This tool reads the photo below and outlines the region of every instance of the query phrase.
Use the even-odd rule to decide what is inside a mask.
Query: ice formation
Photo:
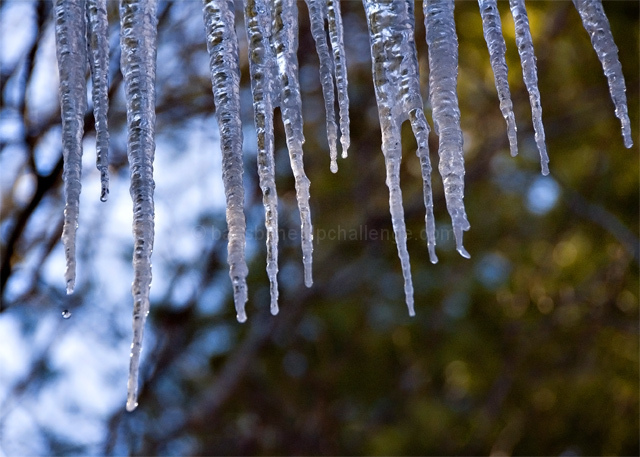
[[[410,266],[400,184],[400,169],[402,149],[401,140],[401,124],[409,119],[418,145],[417,155],[420,159],[424,184],[424,198],[427,211],[426,219],[429,253],[432,263],[438,262],[435,253],[435,227],[431,188],[431,169],[428,145],[429,128],[424,113],[419,84],[417,54],[414,39],[414,20],[413,2],[409,0],[394,0],[390,2],[380,2],[373,0],[363,0],[370,36],[372,60],[372,70],[382,135],[382,149],[385,160],[391,217],[404,279],[405,298],[410,315],[414,315],[413,287]]]
[[[267,261],[272,313],[278,313],[278,204],[275,184],[273,110],[280,106],[300,214],[305,285],[311,286],[313,242],[309,200],[309,181],[303,167],[303,126],[298,68],[298,12],[296,0],[243,0],[257,145],[257,167],[265,214]],[[401,124],[408,119],[417,142],[423,185],[428,250],[431,262],[436,263],[431,170],[428,142],[429,130],[421,94],[414,34],[414,5],[412,0],[363,0],[370,37],[373,79],[380,120],[392,222],[403,274],[406,303],[413,316],[413,291],[400,184]],[[151,254],[154,240],[153,163],[155,148],[155,68],[157,23],[156,0],[120,0],[120,23],[121,69],[124,77],[128,131],[128,148],[134,216],[133,342],[131,349],[127,410],[137,406],[138,373],[145,319],[148,313],[151,278]],[[73,291],[75,280],[75,236],[78,220],[84,120],[87,108],[86,69],[91,69],[93,107],[97,134],[97,165],[101,175],[101,200],[108,195],[108,28],[106,0],[55,0],[55,31],[60,80],[65,203],[63,236],[67,266],[65,276],[68,294]],[[203,0],[203,12],[216,114],[220,130],[229,235],[228,258],[238,320],[245,321],[246,283],[244,193],[242,185],[242,128],[240,115],[238,43],[234,26],[234,0]],[[443,180],[446,205],[451,216],[458,253],[470,257],[462,243],[462,233],[470,228],[464,208],[464,163],[460,112],[457,99],[458,45],[453,14],[454,0],[426,0],[423,5],[430,72],[429,93],[435,130],[439,138],[439,170]],[[346,58],[339,0],[306,0],[310,14],[311,29],[318,53],[332,171],[336,173],[338,133],[344,158],[350,145]],[[573,0],[604,69],[627,148],[632,146],[623,77],[616,47],[600,0]],[[506,122],[511,154],[517,154],[516,127],[507,79],[505,44],[495,0],[478,0],[501,110]],[[548,171],[535,59],[524,0],[510,0],[524,79],[530,98],[535,137],[541,158],[543,175]],[[337,100],[339,123],[335,112]]]
[[[508,69],[505,56],[506,50],[506,45],[502,32],[500,16],[497,5],[497,0],[478,0],[482,20],[484,37],[488,47],[490,55],[490,62],[494,75],[496,88],[498,93],[501,111],[507,123],[507,131],[511,155],[516,156],[518,152],[517,145],[517,129],[508,82]]]
[[[611,97],[615,107],[615,113],[621,123],[622,134],[625,147],[630,148],[634,145],[631,136],[630,122],[627,110],[626,87],[621,65],[618,59],[618,49],[614,41],[608,20],[604,11],[601,0],[572,0],[580,15],[585,29],[589,35],[593,46],[603,67],[604,73],[608,80]]]
[[[542,122],[542,112],[538,82],[536,62],[534,53],[532,37],[530,31],[528,17],[525,6],[524,0],[509,0],[510,7],[515,25],[516,42],[521,61],[524,81],[529,94],[531,107],[535,141],[540,155],[542,175],[546,175],[550,172],[548,166],[549,160],[546,148],[544,128]]]
[[[67,264],[65,273],[66,289],[68,294],[72,293],[75,287],[76,269],[76,232],[79,214],[79,201],[81,189],[82,142],[84,131],[84,116],[87,108],[86,85],[85,75],[88,61],[86,34],[86,13],[84,0],[57,0],[54,7],[55,21],[56,49],[60,80],[60,101],[62,116],[62,134],[64,165],[63,173],[65,202],[63,231],[62,236]]]
[[[154,194],[153,164],[155,149],[155,78],[157,33],[156,0],[121,0],[120,6],[121,42],[121,66],[125,87],[128,133],[128,145],[127,150],[131,179],[130,192],[134,206],[133,222],[134,252],[133,256],[134,276],[132,291],[134,301],[133,318],[133,340],[131,348],[127,404],[127,410],[131,411],[137,407],[138,375],[145,320],[149,312],[149,292],[152,278],[151,269],[151,257],[154,239]]]
[[[229,230],[228,245],[228,260],[234,292],[234,298],[238,322],[246,321],[245,304],[247,300],[247,291],[246,278],[248,271],[245,259],[245,243],[246,225],[244,213],[243,162],[242,146],[243,140],[240,112],[240,78],[238,58],[238,42],[234,26],[234,7],[233,0],[207,0],[204,5],[204,18],[207,46],[210,57],[210,67],[216,115],[219,127],[222,158],[223,180],[227,205],[226,217]]]
[[[462,131],[460,125],[460,114],[457,97],[458,53],[458,44],[453,13],[454,9],[454,0],[427,0],[423,3],[430,72],[430,95],[435,132],[439,135],[439,170],[443,180],[447,209],[451,216],[457,251],[465,258],[471,257],[462,244],[463,232],[470,228],[463,202],[464,194],[464,164]]]
[[[244,9],[245,25],[249,50],[249,60],[254,112],[254,120],[257,137],[257,164],[259,180],[259,184],[263,194],[263,202],[265,214],[266,244],[267,254],[266,267],[270,285],[270,308],[273,315],[278,314],[278,284],[277,280],[278,266],[278,204],[275,183],[274,139],[273,129],[274,89],[276,71],[274,54],[270,44],[269,38],[271,34],[271,12],[268,0],[244,0]]]
[[[325,103],[327,134],[330,153],[330,168],[333,173],[338,172],[337,155],[337,144],[338,128],[334,109],[335,101],[334,78],[338,87],[339,99],[343,157],[347,155],[349,141],[348,101],[346,69],[339,2],[324,0],[305,0],[308,6],[311,26],[311,32],[316,44],[316,47],[320,62],[320,79]],[[325,22],[327,22],[330,38],[328,43]],[[329,41],[332,46],[329,50]]]
[[[107,118],[108,110],[108,81],[109,59],[108,24],[106,0],[87,0],[88,30],[88,36],[90,55],[89,63],[91,69],[93,109],[95,121],[97,158],[97,167],[101,175],[101,200],[106,202],[109,192],[109,177],[108,173],[109,153],[109,138]]]

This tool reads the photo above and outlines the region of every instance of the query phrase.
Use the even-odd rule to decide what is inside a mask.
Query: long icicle
[[[60,83],[59,93],[62,117],[62,133],[64,168],[63,173],[65,201],[64,220],[62,239],[64,245],[66,261],[65,281],[67,294],[71,294],[75,288],[76,268],[76,235],[79,213],[79,200],[81,191],[82,143],[84,131],[84,116],[87,108],[86,87],[87,49],[85,0],[55,0],[55,24],[56,46]]]
[[[386,184],[389,189],[389,203],[393,229],[404,280],[404,290],[407,307],[410,315],[415,316],[412,278],[407,243],[407,237],[400,183],[400,170],[402,150],[401,141],[401,125],[406,116],[403,112],[400,84],[404,46],[403,40],[407,39],[403,26],[407,25],[405,19],[407,3],[403,0],[394,0],[390,2],[381,2],[374,0],[363,0],[369,31],[372,61],[372,71],[382,136],[382,150],[385,158],[386,176]]]
[[[499,99],[501,112],[507,123],[507,132],[510,148],[510,152],[512,156],[518,155],[517,142],[517,129],[508,81],[508,69],[505,56],[506,50],[506,45],[502,32],[500,15],[498,9],[496,0],[478,0],[483,26],[484,37],[490,54],[490,63],[494,74],[495,84]]]
[[[346,158],[348,154],[348,149],[350,145],[350,131],[348,86],[346,56],[344,42],[344,34],[339,0],[326,0],[327,4],[327,13],[328,31],[332,49],[334,66],[334,73],[338,97],[341,136],[342,158]]]
[[[120,5],[121,43],[121,67],[124,79],[127,109],[128,141],[127,149],[131,176],[130,192],[134,205],[133,225],[134,245],[133,265],[134,269],[134,277],[132,292],[134,301],[133,316],[133,340],[131,348],[127,402],[126,407],[129,412],[137,408],[138,376],[145,321],[149,311],[149,291],[152,277],[151,268],[151,257],[154,239],[154,207],[153,194],[155,185],[153,178],[153,163],[155,151],[155,81],[157,33],[156,0],[121,0]]]
[[[313,283],[312,276],[312,263],[313,241],[309,199],[309,191],[310,183],[304,171],[302,146],[304,142],[300,90],[298,78],[298,62],[297,58],[298,38],[298,21],[296,0],[274,0],[272,14],[273,33],[272,37],[278,68],[278,72],[280,99],[280,105],[285,131],[292,170],[294,175],[297,201],[301,220],[302,248],[304,271],[304,282],[307,287],[311,287]]]
[[[430,94],[435,131],[439,136],[439,154],[440,158],[439,169],[443,179],[446,204],[452,221],[457,251],[465,258],[471,257],[462,244],[463,232],[470,228],[464,205],[464,173],[463,141],[460,123],[460,113],[457,96],[458,52],[458,44],[454,19],[454,0],[426,0],[423,4],[430,71]]]
[[[572,0],[580,15],[585,29],[589,35],[594,49],[597,54],[607,78],[611,97],[615,107],[615,113],[621,123],[622,134],[625,147],[630,149],[633,145],[626,97],[626,87],[621,65],[618,56],[618,49],[614,41],[609,23],[603,8],[601,0]]]
[[[524,81],[529,94],[530,101],[532,112],[532,118],[535,135],[535,140],[540,154],[542,175],[548,175],[549,171],[548,165],[549,159],[546,148],[544,127],[542,121],[542,111],[538,86],[537,70],[532,38],[529,25],[528,17],[525,6],[524,0],[509,0],[511,11],[515,25],[516,42],[521,60]]]
[[[325,0],[305,0],[309,11],[310,25],[320,63],[320,79],[325,105],[327,137],[330,153],[330,170],[334,173],[338,172],[337,155],[337,142],[338,128],[334,109],[335,101],[335,91],[333,81],[333,75],[334,67],[329,50],[326,33],[324,25],[327,18],[327,8]]]
[[[254,113],[254,119],[257,137],[257,155],[259,182],[263,195],[263,203],[265,214],[266,242],[267,256],[266,255],[267,272],[270,284],[270,295],[271,299],[270,310],[273,315],[278,314],[278,284],[277,280],[278,268],[278,205],[275,178],[275,170],[274,149],[272,85],[276,83],[275,78],[277,71],[274,67],[275,58],[269,42],[271,27],[271,15],[269,3],[264,0],[244,0],[245,24],[247,35]]]
[[[400,27],[405,31],[401,34],[400,47],[400,55],[402,56],[399,85],[402,104],[402,121],[408,116],[418,147],[416,153],[420,161],[423,184],[423,195],[426,212],[425,217],[425,222],[427,238],[427,244],[430,261],[435,264],[438,260],[435,251],[436,240],[435,235],[435,220],[433,212],[433,201],[431,185],[431,173],[432,169],[430,161],[428,140],[430,130],[424,112],[424,106],[421,94],[420,85],[419,69],[414,35],[415,23],[414,5],[412,1],[406,0],[406,8],[401,16]]]
[[[106,0],[87,0],[88,33],[90,57],[89,61],[91,70],[92,84],[92,97],[95,122],[97,158],[96,164],[101,176],[101,201],[106,201],[109,193],[109,176],[108,172],[109,156],[109,136],[107,119],[108,109],[108,87],[109,53],[108,24]]]
[[[227,206],[226,216],[229,233],[228,246],[228,260],[234,293],[234,299],[238,322],[246,322],[245,304],[247,300],[247,291],[246,278],[249,271],[245,260],[246,228],[244,209],[243,166],[242,144],[243,138],[240,111],[240,76],[238,58],[238,42],[234,27],[235,17],[233,0],[204,0],[204,18],[207,46],[210,57],[210,67],[216,115],[220,132],[223,177]]]

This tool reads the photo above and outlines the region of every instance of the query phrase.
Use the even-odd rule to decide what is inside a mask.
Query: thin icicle
[[[109,176],[108,172],[109,156],[109,137],[107,120],[108,108],[108,82],[109,60],[108,20],[107,16],[106,0],[87,0],[88,36],[90,56],[89,60],[92,80],[92,95],[96,134],[97,159],[96,164],[101,176],[101,201],[106,201],[109,193]]]
[[[339,0],[326,0],[327,4],[327,14],[328,30],[333,54],[334,72],[338,97],[340,123],[342,154],[342,158],[346,158],[348,154],[348,150],[350,143],[349,99],[347,90],[348,84],[342,21],[342,19]]]
[[[418,147],[416,154],[420,160],[423,183],[423,195],[426,212],[425,217],[428,250],[431,262],[435,264],[438,260],[435,251],[435,221],[433,213],[433,202],[431,184],[431,166],[429,154],[429,127],[424,113],[420,85],[419,69],[414,34],[415,23],[414,6],[413,2],[406,0],[406,7],[399,16],[400,37],[399,42],[400,46],[399,54],[402,58],[399,70],[399,79],[396,84],[399,89],[399,93],[402,104],[400,122],[404,121],[408,116]]]
[[[529,25],[528,17],[525,6],[524,0],[509,0],[511,12],[515,23],[515,29],[516,41],[521,61],[524,81],[528,91],[529,95],[532,112],[532,118],[535,135],[535,140],[540,154],[542,174],[548,176],[549,170],[548,165],[549,159],[546,148],[544,128],[542,121],[542,111],[538,86],[537,70],[532,38]]]
[[[64,165],[63,172],[65,201],[64,220],[62,239],[64,245],[66,260],[65,280],[67,293],[71,294],[75,288],[76,266],[76,251],[75,244],[79,213],[79,200],[81,188],[82,142],[84,131],[84,117],[87,107],[85,72],[87,67],[86,17],[85,0],[55,0],[55,24],[56,46],[60,83],[59,93],[62,117],[62,133]]]
[[[269,4],[264,0],[244,0],[245,24],[247,35],[254,113],[254,119],[257,136],[257,155],[259,182],[263,195],[263,202],[265,214],[266,242],[267,254],[266,258],[268,278],[270,283],[271,312],[275,316],[278,312],[278,284],[277,280],[278,266],[278,207],[275,176],[272,87],[277,70],[274,68],[275,58],[269,42],[271,26],[271,14]]]
[[[330,170],[334,173],[338,172],[337,155],[337,141],[338,127],[336,121],[334,106],[335,102],[335,93],[333,81],[333,64],[329,50],[326,33],[324,25],[327,17],[327,6],[325,0],[305,0],[309,11],[311,32],[315,42],[320,64],[320,79],[325,105],[327,137],[330,151]]]
[[[458,54],[458,44],[454,20],[454,0],[427,0],[423,3],[430,70],[430,94],[435,131],[439,136],[439,154],[440,158],[439,169],[443,179],[446,203],[452,221],[457,251],[465,258],[471,257],[462,244],[463,232],[470,228],[464,205],[464,173],[463,140],[460,125],[460,113],[457,96]]]
[[[302,248],[304,269],[304,279],[306,287],[311,287],[313,283],[312,276],[312,262],[313,240],[309,201],[309,189],[310,183],[304,171],[302,146],[304,142],[300,91],[298,77],[298,62],[297,58],[298,38],[298,21],[296,0],[274,0],[272,13],[273,35],[272,45],[275,51],[278,69],[280,100],[280,105],[292,170],[294,175],[297,201],[301,220]]]
[[[129,412],[137,408],[138,375],[144,328],[144,324],[149,311],[149,291],[152,278],[151,267],[151,257],[154,239],[154,207],[153,194],[155,185],[153,178],[153,163],[155,151],[155,82],[157,31],[156,0],[120,0],[121,47],[121,67],[124,79],[127,110],[128,140],[127,148],[131,178],[130,192],[134,205],[133,230],[134,240],[134,254],[133,258],[134,276],[132,291],[134,300],[133,319],[133,338],[130,361],[127,403],[126,407]]]
[[[429,222],[433,222],[432,205],[430,187],[430,167],[428,151],[428,128],[422,108],[423,104],[419,89],[417,59],[413,35],[414,23],[412,2],[408,0],[394,0],[390,2],[380,2],[376,0],[363,0],[369,30],[372,60],[372,70],[382,135],[382,150],[385,158],[386,172],[386,181],[390,194],[389,200],[391,217],[404,279],[404,287],[406,303],[411,316],[415,315],[414,307],[413,288],[407,244],[407,238],[400,184],[400,170],[402,150],[401,141],[401,125],[404,120],[410,119],[418,144],[418,152],[425,181],[425,202],[427,209],[427,229],[430,234],[429,249],[431,260],[436,261],[432,242],[435,243],[435,231],[429,232]]]
[[[601,0],[573,0],[574,4],[580,15],[585,29],[589,34],[593,47],[597,54],[607,78],[611,96],[615,109],[615,113],[621,123],[622,134],[626,148],[631,148],[633,144],[628,113],[625,82],[620,62],[618,58],[618,49],[614,41],[608,20],[604,11]]]
[[[246,322],[245,304],[247,300],[247,292],[246,277],[249,271],[245,260],[246,226],[244,211],[244,200],[242,146],[243,138],[240,114],[240,78],[238,58],[238,42],[234,26],[235,18],[233,0],[204,0],[204,18],[207,46],[210,57],[210,67],[216,114],[220,132],[223,177],[227,206],[226,216],[229,233],[228,246],[228,260],[234,292],[234,299],[238,322]]]
[[[508,82],[508,69],[505,58],[506,46],[501,27],[501,21],[496,0],[478,0],[481,15],[483,24],[484,37],[488,47],[490,55],[490,61],[494,75],[495,83],[500,103],[500,108],[507,125],[507,131],[511,155],[516,156],[518,152],[517,147],[517,129]]]

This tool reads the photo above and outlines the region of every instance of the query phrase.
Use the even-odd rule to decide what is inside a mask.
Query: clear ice
[[[133,316],[133,340],[131,348],[127,402],[126,407],[129,412],[137,408],[138,376],[145,320],[149,312],[149,291],[152,279],[151,260],[154,238],[154,203],[153,196],[155,184],[153,178],[153,163],[155,151],[155,81],[157,33],[156,0],[120,0],[121,46],[121,67],[124,79],[126,99],[128,132],[128,155],[131,179],[130,191],[134,206],[133,234],[134,238],[134,253],[133,257],[134,277],[132,292],[134,301]]]
[[[608,20],[604,11],[601,0],[572,0],[580,15],[585,29],[589,35],[594,48],[602,65],[604,73],[607,78],[611,96],[615,109],[615,115],[619,118],[625,147],[630,149],[633,145],[626,97],[626,86],[620,62],[618,58],[618,49],[614,41]]]
[[[502,32],[500,16],[497,5],[497,0],[478,0],[482,20],[484,37],[490,54],[490,63],[494,74],[495,84],[499,100],[501,112],[507,123],[507,131],[511,155],[516,156],[518,152],[517,145],[517,130],[508,81],[508,69],[505,56],[506,50],[506,45]]]
[[[430,95],[435,132],[439,135],[439,170],[443,180],[446,204],[451,217],[457,250],[465,259],[470,257],[462,242],[463,232],[470,228],[464,205],[464,174],[463,139],[460,124],[460,113],[457,96],[458,54],[458,44],[454,19],[454,0],[426,0],[423,4],[428,51]]]
[[[272,45],[274,49],[277,67],[279,86],[279,103],[282,115],[291,165],[295,181],[296,195],[301,221],[301,238],[304,272],[304,282],[307,287],[311,287],[313,283],[312,276],[312,263],[313,239],[309,200],[309,191],[310,183],[305,173],[303,163],[303,151],[302,147],[304,142],[300,90],[298,76],[298,61],[297,57],[298,41],[298,13],[296,0],[274,0],[272,14]]]
[[[415,23],[412,0],[395,0],[388,2],[381,2],[373,0],[363,0],[369,29],[372,61],[372,72],[382,134],[382,150],[385,159],[386,173],[386,183],[389,189],[390,212],[404,280],[405,299],[410,315],[415,315],[414,306],[413,287],[407,243],[407,237],[400,183],[400,168],[402,156],[401,133],[401,126],[404,121],[409,119],[418,144],[418,151],[424,183],[424,196],[427,212],[426,221],[428,237],[429,254],[432,262],[437,262],[435,255],[435,227],[430,182],[430,174],[431,170],[428,147],[428,138],[429,130],[423,110],[423,103],[419,86],[417,58],[414,37]]]
[[[273,104],[275,78],[277,73],[274,54],[270,44],[271,26],[271,13],[269,0],[244,0],[244,14],[248,45],[248,50],[254,113],[254,120],[257,137],[257,155],[259,184],[262,191],[265,216],[266,240],[266,267],[270,285],[270,308],[273,315],[278,314],[278,284],[277,280],[278,268],[278,203],[275,182],[274,144],[273,123]]]
[[[259,183],[263,194],[271,313],[278,314],[278,205],[275,178],[273,109],[280,106],[300,214],[305,285],[311,286],[313,241],[309,201],[309,181],[303,168],[303,126],[298,68],[298,14],[296,0],[243,0],[256,133]],[[420,89],[414,33],[414,0],[363,0],[370,37],[373,79],[381,129],[391,216],[404,279],[404,290],[409,314],[414,315],[414,301],[400,180],[402,123],[408,119],[417,142],[423,185],[428,250],[431,262],[436,263],[431,170],[428,142],[429,130]],[[67,263],[65,277],[68,294],[75,286],[75,241],[78,222],[84,118],[87,110],[86,75],[90,68],[97,148],[97,164],[101,177],[101,200],[106,200],[109,191],[108,162],[109,137],[107,128],[109,51],[106,0],[54,0],[56,48],[60,80],[65,208],[62,239]],[[144,327],[148,313],[154,228],[155,81],[157,26],[157,0],[120,0],[121,62],[127,107],[128,147],[134,217],[133,337],[126,409],[130,411],[137,407],[138,375]],[[245,321],[246,283],[244,193],[242,182],[242,129],[240,117],[238,42],[234,29],[234,0],[202,0],[216,114],[220,130],[229,235],[228,258],[238,320]],[[463,202],[464,173],[463,142],[457,96],[458,52],[453,0],[426,0],[423,4],[430,71],[429,90],[435,132],[439,137],[439,170],[443,179],[446,204],[452,220],[458,253],[470,257],[462,243],[463,232],[470,229]],[[338,132],[344,158],[350,142],[345,46],[339,0],[306,0],[310,13],[312,33],[319,57],[332,171],[337,171]],[[615,43],[600,0],[573,0],[607,77],[616,115],[620,119],[625,147],[632,147],[624,80]],[[496,0],[478,0],[501,110],[506,122],[511,154],[517,154],[516,127],[508,84],[504,42]],[[549,173],[533,46],[524,0],[509,0],[525,84],[529,92],[536,143],[540,152],[543,175]],[[337,99],[339,122],[334,111]]]
[[[106,201],[109,193],[109,176],[108,172],[109,156],[109,136],[107,119],[108,109],[108,87],[109,53],[108,24],[106,0],[87,0],[88,36],[90,57],[89,62],[91,70],[92,86],[92,97],[95,122],[97,158],[96,164],[101,176],[101,201]]]
[[[243,164],[242,145],[243,141],[242,126],[240,116],[240,78],[238,56],[238,42],[234,26],[235,17],[233,0],[204,0],[204,18],[207,46],[210,57],[210,68],[216,115],[219,126],[222,155],[222,169],[227,207],[226,216],[229,233],[228,244],[228,258],[238,322],[246,322],[245,304],[247,300],[247,291],[246,278],[249,271],[245,260],[246,226],[244,211]]]
[[[533,43],[529,25],[528,17],[525,6],[524,0],[509,0],[510,7],[515,25],[516,42],[521,61],[524,82],[529,94],[535,138],[541,161],[541,170],[543,175],[548,175],[549,171],[548,165],[549,159],[546,148],[544,128],[542,121],[542,112],[538,82],[536,60],[534,53]]]
[[[59,95],[62,115],[62,135],[64,164],[63,173],[65,203],[62,239],[64,246],[66,261],[65,281],[67,293],[71,294],[75,288],[76,268],[76,231],[78,226],[79,208],[79,201],[81,190],[82,144],[84,129],[84,116],[87,109],[86,84],[87,54],[85,0],[56,0],[54,9],[55,21],[56,49],[60,83]]]

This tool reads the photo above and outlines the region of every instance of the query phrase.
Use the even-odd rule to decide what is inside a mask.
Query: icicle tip
[[[243,310],[242,312],[238,312],[237,316],[236,316],[239,323],[243,323],[246,322],[247,318],[247,316],[245,312]]]
[[[138,404],[138,402],[134,399],[128,399],[126,405],[126,409],[128,412],[132,412],[133,411],[137,408]]]
[[[438,258],[435,251],[435,246],[433,245],[428,245],[428,249],[430,261],[433,264],[437,264],[438,262]]]

